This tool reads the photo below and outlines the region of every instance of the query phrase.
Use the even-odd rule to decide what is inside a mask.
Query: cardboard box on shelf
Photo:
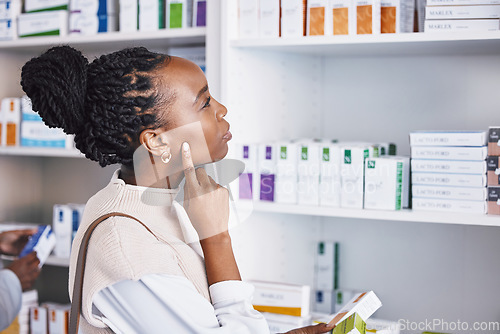
[[[488,210],[488,214],[495,215],[500,215],[500,187],[488,187],[488,200],[487,204]]]
[[[330,0],[330,10],[327,16],[332,16],[328,19],[331,21],[332,32],[327,32],[327,34],[340,35],[352,35],[356,34],[356,12],[355,7],[353,2],[349,0]]]
[[[332,30],[329,12],[330,12],[330,5],[328,0],[309,0],[307,3],[307,36],[330,35]]]
[[[267,312],[295,316],[302,317],[306,317],[310,315],[310,287],[306,285],[299,285],[251,280],[252,281],[247,281],[255,287],[255,290],[252,302],[255,309],[260,312]]]
[[[434,146],[411,146],[411,159],[421,159],[444,160],[465,160],[482,161],[486,159],[487,155],[487,146],[475,147],[456,147]]]
[[[320,172],[319,195],[319,205],[321,206],[340,207],[341,185],[341,175],[340,171],[341,167],[341,148],[338,144],[332,143],[322,143],[320,147],[320,152],[321,156],[320,161]]]
[[[487,161],[487,182],[488,186],[499,186],[500,184],[500,163],[499,165],[500,157],[498,156],[488,156]]]
[[[0,112],[1,129],[0,131],[1,137],[0,141],[1,141],[2,146],[18,146],[19,144],[20,133],[21,111],[21,102],[19,98],[4,98],[1,103]]]
[[[259,9],[260,13],[259,34],[261,38],[265,38],[269,37],[272,38],[276,38],[280,36],[280,8],[279,1],[260,0],[260,7]]]
[[[68,10],[56,10],[58,11],[41,12],[27,13],[19,15],[18,22],[18,35],[20,38],[29,37],[53,35],[58,36],[66,36],[68,33]]]
[[[365,159],[370,157],[370,149],[366,146],[349,145],[349,146],[342,146],[341,175],[341,207],[348,208],[355,208],[362,209],[363,207],[364,191],[364,167]]]
[[[439,20],[450,19],[496,19],[500,18],[500,5],[483,5],[471,6],[465,5],[467,6],[427,6],[425,16],[426,14],[426,20],[431,20],[435,19]]]
[[[243,145],[236,144],[234,148],[236,152],[235,158],[245,163],[245,168],[243,172],[239,177],[238,188],[238,198],[245,200],[259,200],[259,188],[258,184],[260,181],[260,177],[258,173],[257,163],[258,159],[258,146],[255,144],[241,144]]]
[[[425,25],[424,30],[426,33],[451,32],[474,32],[497,31],[500,29],[500,19],[473,19],[461,20],[456,19],[452,20],[425,20]]]
[[[162,0],[139,0],[138,19],[139,31],[157,31],[165,28],[165,2]]]
[[[139,26],[138,25],[138,0],[120,0],[119,5],[119,32],[134,32],[138,31]]]
[[[433,198],[431,199],[423,198],[412,198],[412,209],[416,211],[429,211],[452,212],[463,213],[484,214],[487,212],[486,203],[485,201],[466,201],[462,200],[442,199],[437,199]]]
[[[275,149],[277,153],[276,165],[275,202],[280,203],[297,204],[298,173],[297,165],[298,161],[298,149],[296,143],[284,142],[282,143],[277,143]]]
[[[273,151],[273,145],[269,144],[260,144],[258,148],[258,179],[259,177],[258,187],[259,199],[262,201],[267,201],[274,202],[275,198],[275,183],[276,155],[275,148]]]
[[[491,156],[500,156],[500,126],[494,126],[489,128],[488,135],[488,155]]]
[[[186,28],[192,26],[193,12],[193,0],[165,0],[166,12],[166,27],[171,29],[176,28]]]
[[[260,0],[239,0],[239,15],[238,19],[239,29],[239,38],[243,39],[250,38],[259,38],[259,4]]]
[[[355,0],[356,12],[356,34],[381,34],[381,0]]]
[[[451,6],[456,5],[487,5],[500,4],[500,0],[427,0],[427,5],[430,6],[443,6],[447,5]]]
[[[482,174],[486,173],[486,161],[469,161],[447,160],[438,160],[416,159],[411,159],[411,168],[412,172],[442,173],[465,174]]]
[[[482,146],[486,145],[487,137],[487,133],[484,131],[418,131],[410,133],[410,146],[415,146]]]
[[[315,275],[315,290],[332,291],[337,289],[339,285],[338,283],[339,253],[339,243],[332,241],[319,241],[317,248],[316,258]]]
[[[194,0],[193,5],[193,13],[192,26],[195,27],[205,27],[206,25],[206,10],[207,0]]]
[[[69,325],[69,317],[71,305],[60,304],[54,303],[45,303],[41,305],[46,307],[48,311],[48,315],[49,333],[68,333]]]
[[[45,11],[64,10],[68,10],[69,0],[24,0],[24,11],[25,13]]]
[[[414,26],[415,2],[410,0],[381,0],[381,33],[409,33],[413,32]]]
[[[412,185],[412,192],[413,198],[428,198],[449,199],[466,200],[479,201],[487,199],[487,189],[484,187],[462,187],[444,186],[422,185]]]
[[[281,0],[281,37],[298,37],[306,35],[307,9],[307,0]]]
[[[30,332],[34,334],[48,334],[48,321],[47,308],[40,306],[31,306],[30,309]]]
[[[318,206],[319,204],[320,165],[320,143],[312,141],[308,142],[302,142],[297,145],[298,153],[298,184],[297,188],[298,196],[298,204]]]
[[[422,185],[451,186],[464,187],[484,187],[487,185],[486,178],[486,174],[455,174],[433,173],[411,173],[412,180],[412,184],[415,185],[419,184]]]

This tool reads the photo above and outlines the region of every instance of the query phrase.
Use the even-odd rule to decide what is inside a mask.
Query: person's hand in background
[[[39,264],[40,262],[37,257],[36,252],[33,252],[19,259],[15,260],[6,268],[12,271],[18,278],[21,284],[22,290],[25,291],[32,287],[37,277],[39,276],[40,272]]]
[[[35,227],[34,229],[18,230],[7,231],[0,233],[0,254],[11,255],[15,256],[19,255],[31,236],[36,233],[37,229]]]
[[[283,334],[316,334],[327,333],[331,332],[334,328],[335,327],[327,327],[327,324],[323,323],[320,323],[320,324],[304,327],[292,330],[285,333]]]

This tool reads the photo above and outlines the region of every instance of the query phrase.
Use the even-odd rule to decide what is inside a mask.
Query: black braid
[[[134,151],[139,144],[139,133],[146,128],[157,128],[163,125],[155,107],[161,102],[153,83],[153,72],[159,64],[170,61],[169,56],[151,52],[142,47],[126,49],[99,57],[89,64],[80,52],[66,46],[51,49],[42,55],[29,61],[23,66],[21,85],[32,101],[33,109],[38,112],[46,124],[52,127],[62,127],[67,134],[75,134],[76,147],[88,158],[98,162],[102,166],[117,163],[132,165]]]

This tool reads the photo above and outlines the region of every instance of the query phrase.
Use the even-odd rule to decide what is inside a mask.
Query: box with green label
[[[308,141],[301,141],[298,145],[298,184],[297,188],[298,192],[298,204],[307,205],[312,205],[319,206],[319,193],[320,171],[320,150],[321,144],[313,140]]]
[[[277,153],[276,161],[275,202],[279,203],[296,204],[297,202],[297,184],[298,186],[297,163],[298,151],[297,144],[288,142],[280,142],[275,144],[275,149]]]
[[[167,28],[184,28],[192,26],[193,4],[193,0],[166,0],[166,24]]]
[[[319,200],[321,206],[340,207],[341,180],[340,176],[341,156],[341,148],[338,144],[332,143],[323,143],[320,148],[320,169]]]
[[[358,145],[354,144],[352,145],[347,145],[342,147],[341,156],[341,207],[346,208],[354,208],[361,209],[363,208],[364,190],[364,165],[365,159],[370,157],[370,152],[374,152],[369,145]]]
[[[409,158],[398,156],[385,156],[387,157],[372,158],[366,159],[365,170],[365,190],[364,209],[391,210],[398,210],[409,207],[409,181],[410,177],[409,170]]]
[[[138,19],[138,26],[139,31],[156,31],[165,28],[165,0],[139,0]]]
[[[356,313],[355,313],[344,320],[335,327],[332,333],[335,334],[366,334],[366,324],[364,320]]]
[[[24,12],[27,13],[45,11],[64,10],[68,9],[69,0],[24,0]]]
[[[67,10],[61,10],[57,11],[27,13],[19,15],[18,20],[18,37],[29,37],[53,35],[64,36],[68,34],[68,14]]]

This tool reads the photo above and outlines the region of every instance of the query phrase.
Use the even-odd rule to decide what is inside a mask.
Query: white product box
[[[364,209],[391,210],[398,210],[409,207],[409,192],[410,166],[408,157],[389,156],[381,158],[370,158],[365,161],[365,186]]]
[[[68,205],[60,204],[56,204],[53,208],[53,227],[56,238],[56,243],[54,251],[54,254],[59,257],[66,258],[70,257],[71,248],[73,232],[73,211]]]
[[[427,0],[427,6],[431,6],[460,5],[491,5],[500,4],[500,0]]]
[[[27,37],[51,35],[67,36],[68,32],[68,11],[64,10],[57,10],[59,11],[40,12],[21,14],[18,19],[18,37]]]
[[[280,8],[279,1],[260,0],[259,6],[260,16],[260,24],[259,29],[260,37],[265,38],[269,37],[271,38],[275,38],[279,37],[280,31]]]
[[[65,305],[53,303],[47,303],[43,304],[48,310],[48,316],[49,334],[64,334],[68,333],[69,316],[71,307],[70,305]]]
[[[260,312],[266,312],[282,314],[301,317],[305,317],[309,316],[310,306],[310,287],[306,285],[299,285],[279,283],[259,281],[248,281],[255,286],[255,290],[252,302],[254,309]]]
[[[298,184],[297,188],[298,194],[298,204],[307,205],[319,205],[319,189],[320,167],[320,143],[314,142],[304,143],[306,142],[297,144],[298,152]]]
[[[24,0],[24,11],[25,13],[45,11],[64,10],[68,10],[68,4],[69,0]]]
[[[161,0],[139,0],[139,15],[138,19],[139,25],[139,31],[156,31],[165,28],[164,8]]]
[[[258,183],[258,187],[259,199],[262,201],[269,201],[273,202],[275,197],[275,190],[276,156],[275,147],[273,150],[273,145],[269,144],[260,144],[258,148],[258,176],[259,180]]]
[[[1,124],[2,122],[1,131],[1,142],[2,146],[18,146],[19,144],[20,133],[21,111],[21,104],[19,98],[3,98],[1,104]]]
[[[438,132],[430,131],[419,131],[410,133],[410,145],[413,146],[485,146],[487,142],[487,135],[486,131],[436,131]]]
[[[335,291],[321,290],[315,290],[314,295],[313,308],[314,312],[318,312],[322,313],[331,314],[335,313],[336,295]]]
[[[94,15],[113,16],[117,15],[119,11],[118,6],[118,0],[70,0],[70,12],[77,12],[88,15]]]
[[[315,278],[315,290],[321,290],[332,291],[338,288],[338,275],[339,243],[330,241],[325,242],[323,241],[318,243],[318,246],[316,255]]]
[[[71,12],[69,19],[69,33],[72,35],[87,35],[85,36],[94,35],[101,33],[110,32],[118,30],[118,21],[117,16],[96,15],[92,14],[85,14],[78,12]]]
[[[486,173],[486,161],[476,161],[438,160],[412,159],[411,164],[412,172],[430,172],[445,173],[468,174],[482,174]]]
[[[496,19],[500,18],[500,5],[480,5],[476,6],[426,6],[426,20],[438,19],[442,20],[447,19]]]
[[[169,55],[181,57],[189,60],[193,62],[199,66],[205,73],[206,69],[206,47],[174,47],[168,49]]]
[[[306,35],[306,15],[307,9],[306,0],[281,0],[281,37],[298,37]]]
[[[341,159],[341,207],[348,208],[356,208],[363,209],[364,185],[364,165],[365,159],[370,157],[370,151],[369,147],[363,146],[350,146],[342,147]]]
[[[70,203],[66,205],[69,206],[72,211],[72,234],[71,245],[82,220],[83,215],[85,207],[85,204],[82,204]]]
[[[248,38],[259,38],[259,0],[239,0],[239,38],[243,39]]]
[[[40,306],[31,306],[30,309],[30,333],[35,334],[48,334],[48,321],[47,308]]]
[[[332,21],[333,17],[329,15],[331,10],[330,7],[329,0],[309,0],[307,3],[307,36],[326,35],[331,35],[332,29]]]
[[[21,125],[21,135],[20,144],[24,147],[35,147],[58,148],[72,148],[73,143],[73,139],[62,131],[62,129],[56,128],[50,128],[42,122],[36,121],[23,121]]]
[[[487,208],[486,201],[468,201],[458,200],[438,199],[412,198],[412,209],[416,211],[439,211],[446,212],[469,213],[484,214],[487,212]]]
[[[186,28],[192,26],[193,10],[193,0],[166,0],[166,21],[165,26],[168,28]]]
[[[23,257],[27,255],[33,251],[37,251],[37,256],[40,261],[39,267],[41,268],[47,259],[49,255],[54,248],[56,243],[56,239],[54,234],[50,226],[46,225],[39,225],[37,231],[29,240],[20,254],[19,257]]]
[[[275,202],[280,203],[296,204],[298,200],[297,196],[298,190],[298,149],[296,144],[287,142],[275,144],[275,149],[277,153],[276,164],[276,179],[275,184],[276,188],[275,195]]]
[[[16,20],[17,16],[21,13],[21,1],[15,0],[0,0],[0,20]]]
[[[240,160],[245,164],[245,168],[243,172],[239,177],[238,188],[238,198],[245,200],[259,200],[259,175],[257,170],[258,150],[258,146],[255,144],[245,144],[239,145],[235,144],[234,146],[236,151],[236,159]]]
[[[341,175],[340,171],[341,167],[341,147],[336,144],[322,144],[320,148],[321,152],[320,167],[319,202],[320,206],[340,207],[341,189]]]
[[[368,292],[365,292],[355,295],[333,318],[329,323],[330,325],[332,324],[336,325],[346,319],[353,314],[356,313],[363,319],[369,319],[372,314],[379,308],[383,305],[373,291]]]
[[[16,38],[17,38],[17,28],[15,25],[16,20],[6,19],[0,19],[0,40],[12,40]]]
[[[487,199],[487,188],[483,187],[457,187],[437,186],[417,185],[413,185],[412,192],[413,198],[430,198],[451,199],[464,200],[479,201]]]
[[[381,34],[381,0],[354,0],[356,9],[356,20],[355,24],[356,30],[356,34]]]
[[[425,159],[448,160],[468,160],[481,161],[486,159],[487,155],[487,146],[477,147],[449,147],[439,146],[433,147],[427,146],[411,146],[411,159]]]
[[[271,313],[267,312],[262,312],[262,314],[268,323],[269,327],[271,333],[284,333],[294,329],[309,326],[311,323],[311,316],[305,317],[299,317],[280,314]]]
[[[466,19],[468,20],[425,20],[425,25],[424,30],[426,33],[439,32],[446,32],[473,31],[477,32],[492,31],[498,31],[500,27],[500,19],[484,19],[472,20]]]
[[[206,25],[206,9],[207,1],[205,0],[194,0],[193,5],[193,13],[192,26],[195,27],[205,27]]]
[[[412,184],[415,185],[419,184],[422,185],[451,186],[464,187],[485,187],[487,184],[487,178],[485,174],[453,174],[431,173],[412,173]]]
[[[136,32],[138,29],[138,0],[120,0],[119,21],[119,31],[124,32]]]
[[[415,5],[415,1],[409,0],[381,0],[381,33],[409,33],[413,32],[414,28]]]
[[[327,15],[332,23],[332,30],[327,32],[327,35],[331,35],[333,32],[333,35],[351,35],[356,34],[356,12],[354,2],[349,0],[330,0],[330,11]]]

